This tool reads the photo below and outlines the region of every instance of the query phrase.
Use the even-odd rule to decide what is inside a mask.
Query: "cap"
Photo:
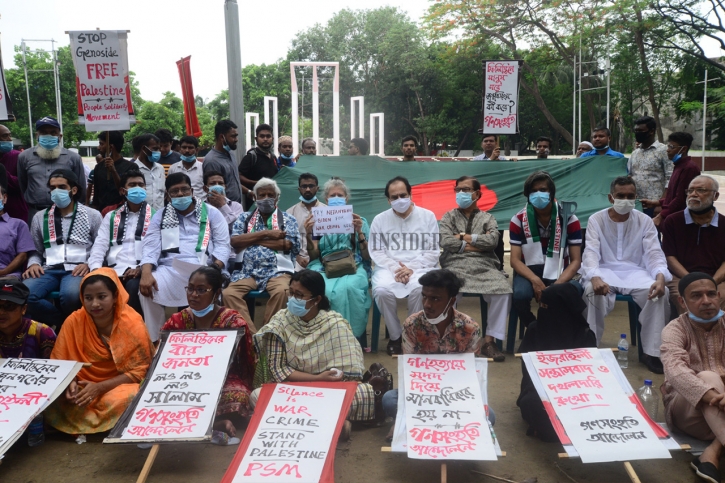
[[[645,386],[646,385],[647,385],[651,386],[652,384],[652,380],[646,379],[644,381]]]
[[[52,172],[49,177],[49,180],[57,177],[61,177],[65,179],[73,186],[79,186],[79,181],[77,176],[74,172],[70,170],[65,168],[60,168],[62,169],[57,169]]]
[[[45,126],[51,126],[60,129],[60,124],[55,118],[47,116],[37,120],[35,126],[36,130],[40,129],[40,127]]]
[[[30,292],[27,286],[26,286],[18,279],[14,277],[0,278],[0,300],[6,300],[21,305],[25,305],[27,301]]]

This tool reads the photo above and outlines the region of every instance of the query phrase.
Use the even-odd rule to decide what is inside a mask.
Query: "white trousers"
[[[640,342],[644,353],[654,357],[660,357],[661,333],[669,319],[670,312],[669,299],[669,291],[665,287],[665,294],[656,301],[648,300],[649,289],[637,289],[610,287],[610,293],[605,296],[594,294],[591,282],[586,285],[583,298],[587,306],[587,320],[591,330],[595,332],[598,346],[604,332],[604,319],[613,309],[615,305],[616,294],[631,295],[636,303],[642,310],[639,317],[639,321],[642,325]]]
[[[490,336],[499,340],[504,340],[508,318],[510,311],[512,299],[512,294],[482,294],[485,302],[488,303],[486,336]],[[460,293],[458,294],[456,304],[460,303],[460,299],[464,296]]]
[[[159,338],[161,328],[166,320],[165,311],[165,307],[155,302],[150,298],[139,294],[140,304],[144,314],[144,320],[151,339],[155,343]]]
[[[402,325],[397,314],[397,300],[407,297],[408,301],[408,315],[418,312],[423,310],[422,301],[422,288],[418,283],[418,278],[423,275],[426,271],[416,272],[412,275],[408,284],[402,284],[395,281],[394,276],[390,271],[383,269],[374,270],[372,282],[373,282],[372,291],[374,299],[383,317],[390,336],[390,340],[398,340],[402,335]]]

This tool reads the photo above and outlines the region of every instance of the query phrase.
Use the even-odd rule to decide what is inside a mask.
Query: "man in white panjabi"
[[[387,183],[384,193],[392,208],[379,214],[373,220],[370,231],[369,251],[375,266],[372,278],[372,294],[386,324],[390,337],[387,348],[389,354],[402,354],[402,326],[397,314],[397,299],[408,298],[408,315],[422,311],[422,288],[418,281],[419,277],[438,266],[439,252],[439,229],[435,215],[431,211],[414,205],[411,200],[411,186],[406,178],[398,176]]]
[[[154,342],[159,339],[159,331],[165,321],[165,307],[177,308],[188,304],[186,293],[184,289],[188,282],[189,273],[181,274],[173,265],[174,259],[193,265],[202,266],[211,265],[223,271],[230,254],[230,237],[227,223],[222,214],[216,208],[193,197],[190,178],[185,173],[175,173],[167,176],[165,186],[170,202],[153,216],[145,238],[143,240],[143,256],[141,262],[140,301],[149,335]]]
[[[645,364],[652,372],[663,374],[660,358],[661,333],[669,318],[670,309],[666,284],[673,278],[667,267],[666,259],[658,240],[657,231],[651,219],[643,213],[634,209],[636,194],[636,185],[631,178],[623,176],[617,178],[611,183],[609,199],[613,206],[592,215],[588,220],[586,243],[580,272],[585,289],[584,298],[588,308],[587,317],[591,330],[595,332],[599,345],[604,331],[604,318],[614,307],[616,294],[631,295],[642,311],[638,320],[642,323],[641,339]]]

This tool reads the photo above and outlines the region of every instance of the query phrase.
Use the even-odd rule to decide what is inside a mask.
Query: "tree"
[[[152,133],[161,128],[169,129],[175,136],[180,136],[185,134],[185,124],[183,110],[183,102],[171,92],[167,91],[160,102],[144,101],[140,106],[136,106],[136,113],[137,123],[131,126],[131,130],[126,133],[126,141],[130,143],[133,137],[146,133]]]

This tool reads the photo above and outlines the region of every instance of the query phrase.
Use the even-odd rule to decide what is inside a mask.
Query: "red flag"
[[[202,136],[202,132],[198,120],[197,116],[190,69],[190,55],[176,62],[178,69],[181,82],[186,130],[187,135],[192,135],[198,138]]]

